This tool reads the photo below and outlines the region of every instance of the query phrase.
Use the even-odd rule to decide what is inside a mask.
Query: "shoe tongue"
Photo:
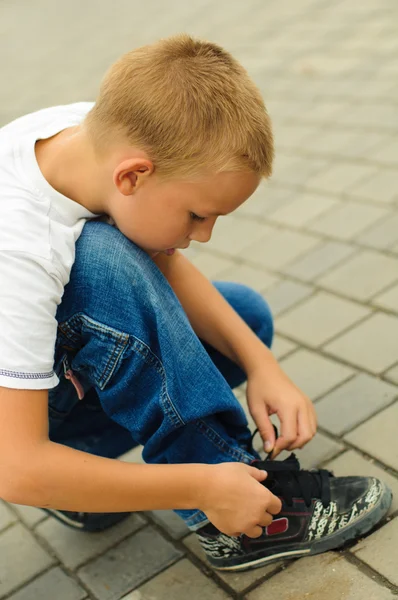
[[[274,472],[291,471],[300,471],[300,464],[295,454],[293,453],[282,461],[272,460],[267,458],[266,460],[257,462],[253,465],[270,472]]]

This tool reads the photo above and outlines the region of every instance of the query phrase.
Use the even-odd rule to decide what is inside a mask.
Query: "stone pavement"
[[[52,2],[48,0],[0,0],[0,125],[27,112],[50,105],[94,99],[100,77],[112,61],[131,48],[183,30],[222,43],[240,59],[261,88],[274,123],[277,154],[274,175],[234,214],[218,221],[211,243],[188,251],[193,261],[209,278],[238,280],[254,287],[268,299],[277,321],[275,351],[287,373],[314,400],[319,418],[319,434],[300,454],[303,465],[326,465],[338,474],[373,474],[387,481],[396,494],[389,521],[372,535],[340,553],[330,553],[284,565],[279,564],[238,575],[213,572],[205,563],[195,539],[172,512],[140,514],[100,535],[74,533],[34,508],[0,505],[0,599],[21,600],[165,600],[218,600],[229,598],[296,600],[388,600],[397,595],[398,577],[398,422],[398,75],[398,6],[395,0],[328,1],[316,0],[245,0],[141,2],[134,0]],[[124,459],[141,460],[137,449]],[[237,396],[244,403],[244,389],[238,389]]]

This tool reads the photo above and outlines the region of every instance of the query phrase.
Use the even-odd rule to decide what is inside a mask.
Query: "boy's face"
[[[218,217],[232,212],[251,196],[258,186],[262,178],[254,173],[240,172],[222,172],[211,177],[192,182],[180,181],[162,181],[153,174],[138,181],[138,185],[132,183],[131,190],[124,186],[119,188],[110,202],[109,213],[122,233],[153,257],[162,252],[171,255],[173,250],[187,248],[191,241],[206,242],[210,240],[213,228]]]

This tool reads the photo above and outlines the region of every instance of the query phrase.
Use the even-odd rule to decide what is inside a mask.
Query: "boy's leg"
[[[253,458],[246,418],[227,381],[234,386],[244,380],[244,374],[208,347],[215,362],[219,361],[223,376],[192,329],[176,296],[163,275],[146,253],[137,247],[115,228],[97,220],[86,224],[76,246],[76,259],[57,314],[59,326],[54,363],[61,383],[49,393],[51,439],[59,440],[66,423],[80,407],[76,392],[63,376],[64,369],[86,395],[94,387],[106,416],[127,432],[135,442],[144,445],[144,458],[147,462],[158,463],[243,461],[249,463]],[[272,338],[272,322],[265,304],[256,293],[243,286],[236,286],[220,283],[220,290],[242,307],[249,302],[259,304],[269,321],[263,335]],[[204,514],[193,511],[180,511],[193,529],[207,521]]]

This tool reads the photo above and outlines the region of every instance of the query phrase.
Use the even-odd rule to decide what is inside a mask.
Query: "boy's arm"
[[[0,497],[9,502],[79,512],[123,512],[174,508],[203,510],[224,533],[244,532],[255,537],[261,534],[258,524],[265,526],[271,522],[270,513],[275,514],[280,510],[280,501],[258,482],[265,478],[264,472],[240,463],[212,465],[198,464],[162,465],[133,464],[92,455],[50,441],[48,437],[48,390],[17,390],[0,387]]]
[[[250,412],[260,432],[266,453],[274,450],[273,458],[284,449],[302,448],[316,433],[317,423],[315,410],[309,398],[299,390],[283,371],[271,352],[210,282],[182,253],[176,251],[172,257],[160,254],[153,259],[170,283],[181,303],[197,335],[239,365],[247,373],[247,399]],[[276,412],[281,424],[281,436],[276,441],[273,425],[268,417]]]

